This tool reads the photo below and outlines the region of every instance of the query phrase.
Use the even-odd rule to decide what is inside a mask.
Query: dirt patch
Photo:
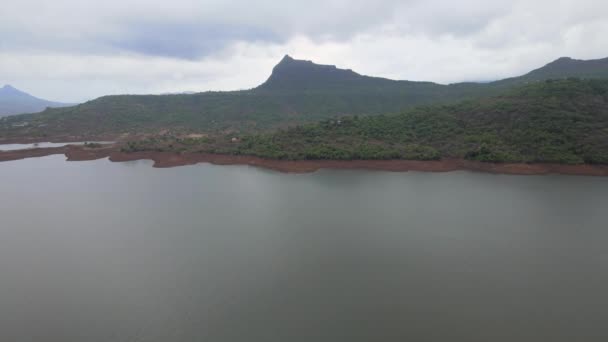
[[[463,170],[502,174],[529,175],[561,174],[570,175],[608,176],[608,166],[590,165],[536,164],[510,164],[477,162],[460,159],[447,159],[436,161],[380,160],[356,160],[350,161],[328,160],[314,160],[290,161],[263,159],[258,157],[192,153],[152,152],[137,152],[129,153],[121,152],[117,146],[91,149],[80,146],[67,146],[54,148],[38,148],[32,149],[0,152],[0,161],[7,161],[61,154],[65,155],[69,161],[79,161],[94,160],[106,158],[113,162],[121,162],[141,160],[150,160],[154,162],[153,167],[165,168],[204,163],[209,163],[217,165],[246,165],[265,168],[288,173],[305,173],[314,172],[320,169],[351,169],[376,170],[398,172],[416,171],[427,172],[445,172]]]

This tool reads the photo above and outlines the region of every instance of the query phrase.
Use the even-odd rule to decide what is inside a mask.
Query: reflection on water
[[[608,278],[608,178],[560,176],[513,176],[470,173],[395,173],[352,171],[325,171],[304,175],[283,174],[249,167],[200,165],[168,169],[153,169],[149,163],[65,162],[61,155],[0,164],[0,278],[0,341],[173,341],[519,341],[605,341],[608,334],[608,296],[604,295]]]

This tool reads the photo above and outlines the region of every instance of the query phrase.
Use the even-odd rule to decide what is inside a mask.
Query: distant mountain
[[[361,75],[349,69],[340,69],[333,65],[324,65],[316,64],[311,61],[297,60],[287,55],[273,69],[271,75],[266,82],[253,90],[258,93],[307,94],[323,93],[328,94],[345,94],[349,93],[400,96],[404,97],[403,101],[399,101],[399,106],[409,103],[425,102],[427,98],[445,94],[445,90],[450,87],[430,82],[398,81],[384,78]]]
[[[0,123],[0,135],[49,135],[78,134],[86,136],[130,132],[156,132],[167,129],[176,132],[256,131],[347,115],[373,115],[398,113],[416,106],[434,104],[448,104],[464,100],[498,95],[516,86],[536,81],[573,77],[586,78],[608,78],[608,60],[579,61],[567,58],[562,58],[526,75],[500,81],[485,83],[462,83],[443,85],[430,82],[399,81],[361,75],[351,70],[340,69],[331,65],[322,65],[285,56],[275,67],[266,82],[251,90],[226,92],[208,92],[192,94],[162,95],[130,95],[106,96],[74,107],[48,109],[39,114],[24,116]],[[27,125],[21,127],[19,121],[27,121]]]
[[[377,83],[394,82],[390,80],[377,78],[365,77],[349,69],[348,70],[340,69],[332,65],[324,65],[316,64],[311,61],[299,60],[295,60],[287,54],[273,69],[272,73],[268,80],[257,88],[259,90],[295,90],[308,89],[313,90],[319,87],[325,88],[335,86],[343,86],[348,84],[355,85],[362,82],[377,81]]]
[[[70,104],[61,103],[44,100],[33,96],[17,89],[9,85],[6,85],[0,89],[0,116],[4,116],[27,113],[34,113],[43,111],[48,107],[64,107],[72,105]]]
[[[495,82],[494,83],[499,85],[510,84],[525,83],[543,81],[549,79],[562,79],[572,77],[586,79],[608,79],[608,58],[592,60],[578,60],[567,57],[562,57],[550,63],[523,76],[511,78]]]
[[[562,79],[572,77],[586,79],[608,79],[608,58],[593,60],[578,60],[567,57],[560,58],[542,67],[521,76],[490,82],[466,82],[453,84],[446,86],[430,82],[399,81],[383,78],[361,75],[351,70],[340,69],[332,65],[322,65],[316,64],[311,61],[297,60],[287,55],[274,68],[268,80],[255,90],[280,91],[316,91],[339,90],[346,91],[363,88],[367,90],[380,89],[384,91],[395,89],[411,91],[417,89],[422,90],[424,95],[443,90],[441,97],[445,95],[459,97],[467,94],[467,88],[474,92],[478,92],[482,88],[496,88],[501,89],[507,86],[551,79]]]

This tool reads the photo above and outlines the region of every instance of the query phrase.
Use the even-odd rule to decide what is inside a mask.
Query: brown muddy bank
[[[460,159],[445,159],[437,161],[385,160],[355,160],[351,161],[331,160],[307,160],[295,161],[273,160],[249,156],[241,156],[195,153],[149,152],[136,152],[130,153],[120,152],[119,148],[115,146],[94,149],[90,149],[79,146],[65,146],[53,148],[39,148],[0,152],[0,161],[7,161],[61,154],[65,155],[68,161],[83,161],[107,158],[113,162],[121,162],[141,160],[152,160],[154,167],[165,168],[204,163],[209,163],[217,165],[246,165],[265,168],[288,173],[305,173],[314,172],[320,169],[352,169],[373,170],[397,172],[417,171],[426,172],[445,172],[461,170],[501,174],[530,175],[560,174],[569,175],[608,176],[608,166],[590,165],[543,164],[503,163],[490,163],[471,161]]]

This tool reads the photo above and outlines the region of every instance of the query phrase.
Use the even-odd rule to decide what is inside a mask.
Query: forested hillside
[[[587,78],[599,78],[608,76],[608,59],[591,61],[579,61],[563,58],[521,77],[489,83],[464,83],[445,85],[428,82],[397,81],[360,75],[353,71],[291,58],[287,55],[274,69],[269,79],[257,88],[245,91],[166,95],[132,95],[106,96],[74,107],[49,109],[39,114],[23,115],[0,120],[0,133],[4,137],[32,137],[76,135],[86,137],[126,133],[145,133],[152,134],[167,130],[177,133],[202,132],[210,133],[231,131],[256,132],[349,115],[367,116],[398,113],[421,105],[454,103],[467,99],[477,99],[500,94],[515,86],[537,82],[550,78],[561,79],[572,76]]]
[[[135,150],[151,149],[181,151],[197,151],[251,155],[269,158],[298,160],[303,159],[407,159],[428,160],[444,158],[463,158],[481,161],[504,162],[549,162],[575,164],[584,163],[608,164],[608,81],[569,79],[539,82],[510,91],[505,95],[451,105],[421,107],[396,115],[385,115],[366,117],[353,116],[323,121],[319,123],[299,126],[268,134],[257,134],[244,136],[237,139],[230,135],[213,138],[177,140],[156,139],[132,144],[128,148]]]

